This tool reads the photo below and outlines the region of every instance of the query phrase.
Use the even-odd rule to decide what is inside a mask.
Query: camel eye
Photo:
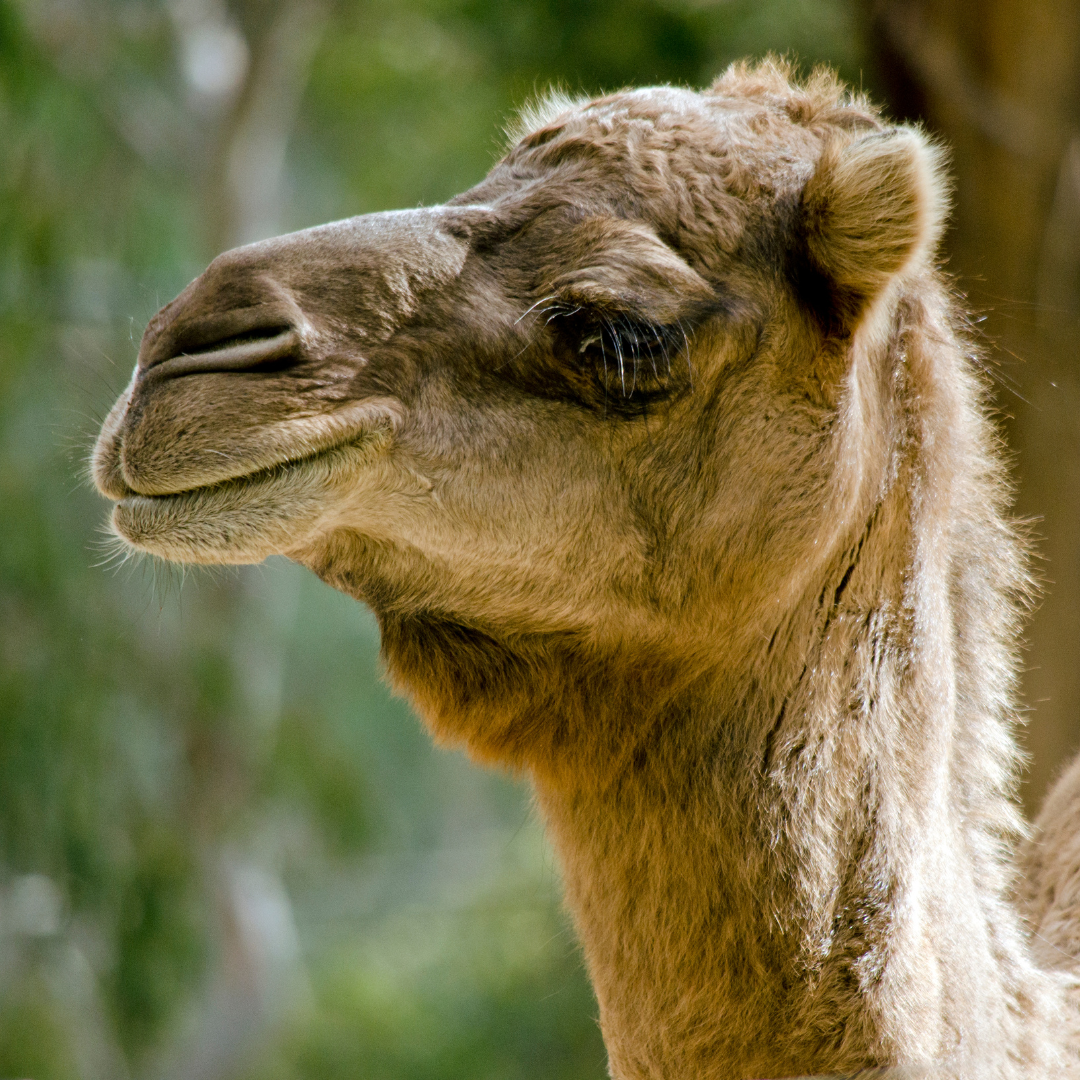
[[[669,325],[649,320],[629,312],[559,303],[547,305],[543,311],[543,332],[534,335],[532,349],[518,350],[509,363],[503,362],[496,369],[501,377],[511,379],[521,388],[544,397],[571,401],[604,415],[622,416],[628,419],[644,415],[653,403],[671,399],[693,384],[688,330],[682,322]]]
[[[577,350],[579,357],[599,385],[608,401],[642,405],[650,400],[664,396],[681,384],[686,362],[682,351],[686,340],[682,328],[665,326],[620,315],[602,317],[584,328]]]

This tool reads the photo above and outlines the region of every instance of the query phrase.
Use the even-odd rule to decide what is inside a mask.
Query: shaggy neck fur
[[[859,480],[873,494],[819,577],[784,611],[766,607],[744,653],[684,663],[655,645],[636,654],[596,655],[572,640],[511,641],[431,620],[383,615],[384,645],[392,674],[446,741],[466,740],[478,757],[528,769],[564,870],[567,893],[597,992],[614,1078],[776,1077],[898,1063],[926,1067],[932,1076],[1031,1077],[1052,1075],[1051,1051],[1028,1033],[1045,1029],[1055,992],[1028,961],[1018,918],[1007,901],[1012,872],[1008,850],[1022,830],[1012,800],[1016,756],[1011,736],[1012,636],[1023,580],[1017,545],[1000,513],[1003,486],[973,380],[943,313],[912,302],[895,309],[888,345],[867,361],[881,387],[854,438],[891,431],[877,474]],[[709,655],[707,641],[683,655]]]

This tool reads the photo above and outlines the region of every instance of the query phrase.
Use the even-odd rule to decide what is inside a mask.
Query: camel
[[[942,151],[919,128],[893,125],[825,70],[800,83],[780,61],[733,65],[705,92],[657,86],[581,101],[553,95],[525,111],[504,156],[476,187],[440,206],[357,217],[227,251],[148,324],[132,380],[106,420],[91,462],[118,536],[133,549],[183,563],[249,563],[283,553],[375,611],[389,678],[413,703],[436,740],[528,777],[561,865],[567,903],[581,940],[614,1080],[773,1078],[901,1066],[903,1075],[1008,1080],[1080,1076],[1080,765],[1066,775],[1031,832],[1016,801],[1017,632],[1030,592],[1023,540],[1007,515],[1009,490],[983,378],[959,303],[933,262],[949,201]]]

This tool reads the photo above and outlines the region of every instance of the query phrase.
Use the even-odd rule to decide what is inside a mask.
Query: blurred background
[[[904,119],[921,118],[951,145],[958,189],[946,265],[972,306],[1018,477],[1017,510],[1035,521],[1046,597],[1031,626],[1024,684],[1031,763],[1023,795],[1032,808],[1080,737],[1080,5],[1073,0],[123,0],[0,0],[0,1077],[69,1080],[601,1079],[607,1072],[592,999],[559,899],[558,877],[521,785],[431,748],[416,719],[380,684],[375,625],[365,610],[284,561],[218,574],[116,563],[102,528],[108,509],[85,482],[85,456],[100,420],[129,376],[144,323],[222,248],[351,214],[440,201],[482,178],[500,151],[502,124],[528,97],[554,83],[585,92],[660,81],[705,85],[733,58],[773,50],[834,66]]]

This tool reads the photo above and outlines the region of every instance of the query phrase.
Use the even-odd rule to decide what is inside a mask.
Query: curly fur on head
[[[506,149],[509,150],[526,137],[552,126],[560,118],[580,106],[587,103],[589,99],[581,95],[573,95],[562,87],[554,86],[527,101],[505,125]]]
[[[824,70],[799,85],[780,61],[730,67],[705,93],[660,86],[581,101],[555,95],[523,112],[506,155],[477,187],[438,208],[354,218],[224,254],[149,326],[134,381],[106,423],[94,460],[99,487],[118,502],[113,525],[130,544],[177,559],[228,562],[285,552],[377,612],[388,672],[439,740],[529,776],[560,859],[616,1080],[741,1080],[892,1067],[951,1080],[1039,1080],[1080,1075],[1080,1007],[1076,1006],[1078,769],[1048,810],[1023,901],[1056,951],[1040,968],[1018,904],[1015,708],[1016,635],[1028,585],[1023,548],[1007,516],[1007,483],[961,313],[933,263],[948,202],[941,152],[917,129],[893,126]]]

